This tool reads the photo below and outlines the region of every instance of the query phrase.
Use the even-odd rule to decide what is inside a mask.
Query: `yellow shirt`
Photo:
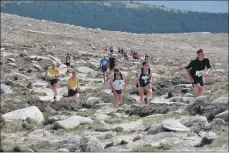
[[[48,70],[48,74],[47,74],[49,78],[49,79],[54,80],[52,79],[57,79],[57,78],[59,74],[59,72],[56,68],[54,69],[50,67]]]
[[[68,83],[68,86],[71,88],[77,88],[78,86],[78,80],[76,76],[73,80],[71,77]]]

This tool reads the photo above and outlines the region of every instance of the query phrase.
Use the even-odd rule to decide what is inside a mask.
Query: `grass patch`
[[[125,117],[121,117],[122,120],[129,121],[136,121],[141,118],[137,115],[131,115],[133,116]]]
[[[222,133],[219,137],[214,140],[212,144],[209,145],[210,148],[223,148],[222,149],[223,151],[224,149],[227,150],[228,148],[228,136],[227,138],[228,132],[224,133]],[[221,147],[225,146],[225,148],[224,148]]]
[[[132,151],[137,152],[156,152],[161,150],[162,149],[158,147],[154,147],[149,144],[148,145],[144,145],[136,148]]]
[[[104,137],[104,139],[112,139],[113,137],[113,135],[111,134],[106,134]]]
[[[84,134],[84,133],[87,128],[87,126],[90,124],[83,124],[81,125],[80,125],[74,128],[68,129],[63,129],[63,133],[71,133],[80,134]]]
[[[127,81],[127,84],[138,83],[136,82],[137,80],[137,74],[132,72],[133,71],[129,71],[126,77]]]
[[[8,133],[14,133],[24,131],[25,131],[27,130],[23,128],[22,125],[23,124],[17,123],[19,124],[13,123],[6,123],[6,124],[2,126],[1,131],[1,132]]]
[[[75,112],[77,113],[75,115],[87,117],[93,116],[96,112],[96,110],[94,109],[88,109],[88,110]]]
[[[154,122],[154,124],[159,123],[167,119],[171,119],[172,118],[176,119],[180,117],[180,115],[178,114],[164,114],[162,115],[154,116],[150,119],[143,120],[143,125],[145,126],[149,126],[153,124]]]

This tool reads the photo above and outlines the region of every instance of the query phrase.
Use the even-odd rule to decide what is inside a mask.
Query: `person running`
[[[78,81],[78,77],[76,76],[76,72],[74,71],[73,70],[72,75],[68,80],[68,96],[71,97],[73,96],[78,99],[79,97],[79,95],[78,86],[79,88],[78,83],[79,85]]]
[[[148,56],[147,52],[145,56],[145,61],[148,61],[149,56]]]
[[[111,55],[114,51],[113,47],[111,45],[110,50]]]
[[[71,58],[69,54],[70,53],[67,53],[66,58],[67,71],[68,72],[69,72],[70,62]]]
[[[57,85],[58,79],[60,75],[60,71],[59,70],[55,65],[56,64],[51,64],[51,65],[46,72],[46,81],[49,79],[52,91],[53,91],[54,95],[54,101],[56,101],[57,93]]]
[[[113,55],[112,53],[109,58],[109,75],[111,75],[111,74],[114,69],[115,65],[115,61],[116,61],[114,56]]]
[[[127,83],[125,75],[121,73],[119,69],[117,68],[114,69],[114,74],[111,76],[110,81],[110,85],[112,92],[114,96],[114,106],[117,106],[122,104],[122,99],[123,91],[122,93],[123,87],[123,79],[124,81],[125,86],[124,89],[126,92],[127,88]]]
[[[108,79],[108,71],[109,63],[109,59],[104,55],[102,59],[100,61],[100,69],[103,73],[104,85],[106,81],[105,78],[105,72],[107,76],[107,81]]]
[[[126,51],[124,54],[124,59],[128,61],[129,59]]]
[[[211,68],[209,59],[204,57],[206,56],[205,55],[203,49],[199,49],[197,52],[197,57],[191,60],[189,64],[185,68],[187,74],[190,82],[196,89],[197,91],[197,96],[202,96],[203,94],[204,85],[203,82],[203,76],[207,78],[209,76],[209,72]],[[207,70],[205,73],[204,71],[207,66]]]
[[[140,54],[137,52],[135,56],[136,59],[140,59]]]
[[[149,71],[151,71],[147,62],[143,62],[143,68],[141,68],[141,69],[138,73],[138,84],[140,99],[141,104],[143,104],[143,98],[146,105],[147,103],[148,105],[148,99],[149,97],[152,93],[151,81],[152,79],[152,73]],[[146,89],[147,93],[147,95],[145,99],[144,97],[144,89]]]

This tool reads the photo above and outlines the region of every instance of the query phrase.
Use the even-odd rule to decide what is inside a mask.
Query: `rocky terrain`
[[[140,34],[105,31],[49,22],[5,14],[1,14],[1,151],[8,151],[38,152],[51,151],[67,152],[118,151],[144,151],[148,152],[157,151],[228,151],[228,34],[194,33],[172,34]],[[116,54],[118,61],[118,66],[127,77],[128,81],[128,90],[124,95],[123,105],[113,109],[113,97],[108,85],[102,83],[102,76],[98,70],[98,61],[101,57],[103,48],[108,45],[121,48],[139,50],[143,53],[147,52],[150,56],[150,65],[153,76],[152,88],[153,92],[149,105],[139,105],[139,99],[135,79],[136,73],[142,61],[126,61],[120,56]],[[187,64],[191,58],[196,56],[196,52],[198,48],[203,48],[211,63],[212,71],[209,78],[205,80],[206,85],[203,97],[195,98],[195,92],[181,68]],[[71,67],[77,71],[80,79],[80,99],[76,100],[66,97],[67,90],[66,85],[69,75],[63,61],[67,52],[74,56]],[[51,104],[53,95],[49,86],[44,80],[45,69],[53,61],[60,64],[60,69],[63,74],[58,87],[57,104]]]

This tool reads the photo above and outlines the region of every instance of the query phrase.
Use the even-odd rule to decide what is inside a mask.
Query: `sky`
[[[224,13],[228,13],[228,1],[139,1],[139,3],[151,4],[156,5],[163,5],[169,8],[181,9],[193,11],[206,12]]]

